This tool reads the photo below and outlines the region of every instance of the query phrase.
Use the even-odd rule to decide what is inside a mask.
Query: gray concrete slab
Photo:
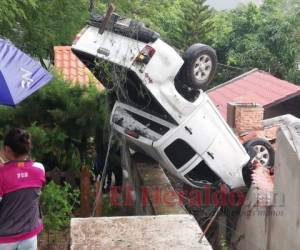
[[[299,123],[295,123],[282,127],[278,133],[277,144],[278,148],[277,148],[274,190],[274,194],[277,195],[277,200],[273,209],[276,211],[275,215],[269,217],[268,245],[266,249],[279,249],[277,250],[286,249],[300,249],[300,201],[299,197],[300,189],[300,136],[297,130]]]
[[[193,216],[189,215],[160,215],[158,216],[143,216],[121,217],[80,218],[75,218],[71,220],[71,250],[97,250],[101,249],[110,250],[116,249],[121,250],[125,249],[129,250],[169,250],[197,250],[211,250],[212,248],[204,236],[202,242],[199,241],[202,234],[201,230]]]

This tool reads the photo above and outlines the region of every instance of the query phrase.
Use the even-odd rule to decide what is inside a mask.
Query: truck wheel
[[[273,167],[274,164],[275,152],[272,146],[267,140],[259,138],[258,138],[247,141],[245,144],[244,142],[244,146],[247,152],[249,153],[250,151],[255,152],[255,156],[253,158],[261,164],[262,166],[267,167]]]
[[[184,61],[184,63],[179,73],[181,79],[183,83],[192,88],[206,90],[209,85],[213,79],[216,72],[217,66],[217,59],[216,52],[210,47],[204,44],[197,43],[191,46],[185,52],[182,57]]]

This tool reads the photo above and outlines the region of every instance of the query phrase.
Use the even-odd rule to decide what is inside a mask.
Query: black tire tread
[[[215,51],[210,47],[208,45],[197,43],[198,44],[194,44],[188,48],[182,57],[184,61],[184,63],[179,73],[179,77],[183,83],[192,88],[206,90],[209,84],[210,84],[214,77],[216,72],[217,66],[217,57]],[[205,83],[201,83],[197,80],[195,79],[194,74],[192,71],[194,69],[194,65],[195,61],[201,54],[206,54],[210,56],[212,61],[212,70],[210,75],[208,79]]]

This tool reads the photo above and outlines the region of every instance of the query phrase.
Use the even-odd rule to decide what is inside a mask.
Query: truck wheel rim
[[[202,81],[204,81],[208,79],[210,75],[212,68],[212,62],[211,57],[205,54],[206,55],[202,55],[195,61],[194,68],[194,74],[196,79]]]
[[[270,156],[268,149],[265,146],[261,145],[257,145],[253,147],[256,152],[255,160],[259,162],[264,166],[267,166],[269,162]]]

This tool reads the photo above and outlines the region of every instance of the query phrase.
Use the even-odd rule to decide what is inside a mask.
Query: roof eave
[[[262,107],[266,108],[270,108],[277,105],[282,103],[295,97],[300,96],[300,90],[298,90],[298,91],[286,96],[271,103],[267,104]]]

